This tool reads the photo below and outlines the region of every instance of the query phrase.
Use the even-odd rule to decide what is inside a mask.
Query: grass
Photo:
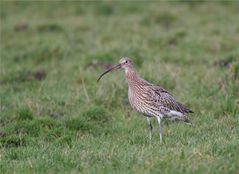
[[[239,74],[239,28],[238,3],[214,3],[196,2],[152,3],[100,2],[96,3],[56,2],[0,2],[1,40],[0,44],[1,62],[0,91],[1,100],[0,117],[0,172],[5,173],[216,173],[239,173],[239,148],[238,144],[239,122],[238,98]],[[105,76],[100,83],[96,83],[96,79],[105,68],[118,62],[121,56],[132,57],[141,76],[153,83],[161,85],[168,90],[180,101],[193,109],[195,113],[190,116],[196,127],[191,127],[184,124],[173,124],[163,121],[163,144],[158,145],[157,122],[153,122],[154,127],[153,144],[149,145],[149,130],[145,118],[134,112],[129,106],[127,98],[127,86],[122,72],[115,73]]]

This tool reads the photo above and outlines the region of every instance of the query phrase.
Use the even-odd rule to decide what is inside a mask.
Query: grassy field
[[[20,2],[6,2],[0,1],[0,12],[1,22],[0,26],[1,36],[0,49],[1,59],[0,94],[1,98],[0,117],[0,173],[171,173],[213,173],[217,174],[234,173],[239,173],[239,112],[238,108],[239,102],[239,24],[239,3],[201,3],[197,2],[189,3],[139,3],[94,3]],[[154,129],[153,144],[149,145],[149,129],[145,118],[130,109],[127,97],[127,84],[122,72],[115,72],[104,77],[100,83],[96,82],[97,77],[109,66],[118,63],[121,56],[127,56],[133,59],[141,76],[151,82],[162,86],[172,93],[176,99],[190,107],[194,112],[191,117],[195,127],[184,124],[172,124],[168,122],[163,122],[163,144],[158,144],[157,121],[153,122]]]

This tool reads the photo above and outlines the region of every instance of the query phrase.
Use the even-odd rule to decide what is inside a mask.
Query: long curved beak
[[[118,64],[110,68],[100,75],[100,76],[97,80],[98,83],[100,79],[106,74],[114,70],[120,69],[121,68],[121,64]]]

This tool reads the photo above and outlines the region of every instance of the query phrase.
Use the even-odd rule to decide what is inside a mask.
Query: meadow
[[[28,2],[14,2],[0,1],[0,67],[1,71],[0,80],[0,173],[138,173],[167,173],[171,174],[180,173],[188,174],[195,173],[235,174],[239,172],[239,99],[239,18],[239,4],[224,2],[219,3],[193,2],[150,3],[142,2]],[[127,84],[122,71],[112,73],[107,75],[98,84],[96,81],[99,75],[110,66],[117,63],[123,55],[132,58],[140,75],[145,79],[166,89],[179,101],[191,108],[194,112],[190,117],[195,126],[190,126],[183,123],[171,123],[163,120],[163,143],[159,145],[157,132],[158,126],[155,119],[153,123],[154,128],[153,145],[149,145],[149,129],[145,117],[133,111],[129,105],[127,95]]]

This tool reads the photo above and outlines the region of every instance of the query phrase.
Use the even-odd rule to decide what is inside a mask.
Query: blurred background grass
[[[149,2],[14,2],[0,1],[0,7],[1,27],[0,25],[1,37],[0,47],[1,59],[0,94],[1,98],[0,123],[0,168],[3,173],[79,173],[235,173],[239,172],[238,143],[238,123],[239,34],[238,14],[239,4],[227,2],[214,3],[198,2]],[[153,146],[149,145],[147,121],[129,107],[127,96],[127,85],[121,71],[104,77],[100,83],[96,83],[97,76],[111,65],[117,63],[122,56],[132,57],[138,70],[142,77],[169,90],[177,99],[192,108],[194,112],[192,119],[196,126],[193,128],[183,124],[172,124],[164,123],[164,142],[161,146],[157,142],[157,124],[154,123],[155,129]]]

